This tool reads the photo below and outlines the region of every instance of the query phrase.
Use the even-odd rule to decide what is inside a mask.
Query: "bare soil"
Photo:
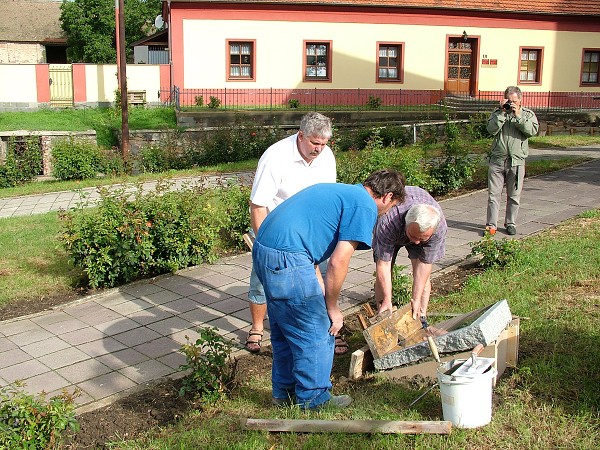
[[[155,427],[167,426],[176,422],[188,411],[202,407],[188,398],[179,396],[178,392],[182,380],[164,380],[145,389],[130,395],[110,405],[78,416],[80,431],[69,439],[65,447],[69,449],[107,449],[107,442],[119,439],[132,439]],[[257,374],[270,374],[272,357],[268,346],[258,355],[250,355],[239,357],[236,362],[234,385],[239,384]],[[432,298],[445,295],[460,288],[468,277],[482,271],[475,263],[460,266],[452,271],[437,277],[433,283]],[[333,369],[334,389],[346,382],[349,358],[336,358]],[[359,328],[356,316],[348,316],[345,321],[346,332],[351,333]],[[359,344],[351,345],[350,351],[354,351]],[[414,385],[418,390],[422,385]],[[426,384],[424,379],[421,384]],[[413,381],[419,384],[419,380]]]

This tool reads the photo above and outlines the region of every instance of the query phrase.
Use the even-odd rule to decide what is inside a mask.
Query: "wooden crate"
[[[144,90],[128,90],[127,92],[128,104],[133,105],[145,105],[146,103],[146,91]]]

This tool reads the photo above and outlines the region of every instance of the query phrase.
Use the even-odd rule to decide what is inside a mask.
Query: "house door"
[[[445,85],[445,90],[451,93],[461,95],[469,95],[473,90],[473,73],[474,55],[471,42],[465,41],[461,38],[449,38],[447,53],[447,69]]]
[[[62,107],[73,106],[73,87],[72,66],[69,64],[49,64],[50,102],[50,106],[55,107]]]

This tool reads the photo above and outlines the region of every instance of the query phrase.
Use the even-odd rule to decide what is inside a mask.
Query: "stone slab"
[[[471,324],[443,335],[435,337],[434,341],[440,353],[451,353],[469,350],[481,343],[485,346],[496,340],[513,318],[507,300],[502,300],[492,305]],[[374,365],[377,370],[385,370],[415,362],[432,355],[427,340],[419,343],[385,355],[380,358],[374,360]]]

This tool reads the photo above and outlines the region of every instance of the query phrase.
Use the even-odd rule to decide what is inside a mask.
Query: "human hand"
[[[382,302],[382,303],[378,305],[378,309],[377,314],[379,314],[383,312],[388,311],[391,313],[393,312],[393,307],[391,301],[387,301],[389,302]]]
[[[422,312],[421,307],[422,303],[420,299],[411,299],[412,315],[413,319],[417,319],[421,317],[422,316],[426,316],[426,310]]]
[[[515,115],[515,116],[520,117],[521,115],[521,105],[517,103],[513,102],[512,105],[512,109]]]
[[[338,307],[328,309],[328,314],[331,321],[331,325],[328,331],[330,335],[334,336],[338,334],[341,329],[343,325],[343,315]]]

